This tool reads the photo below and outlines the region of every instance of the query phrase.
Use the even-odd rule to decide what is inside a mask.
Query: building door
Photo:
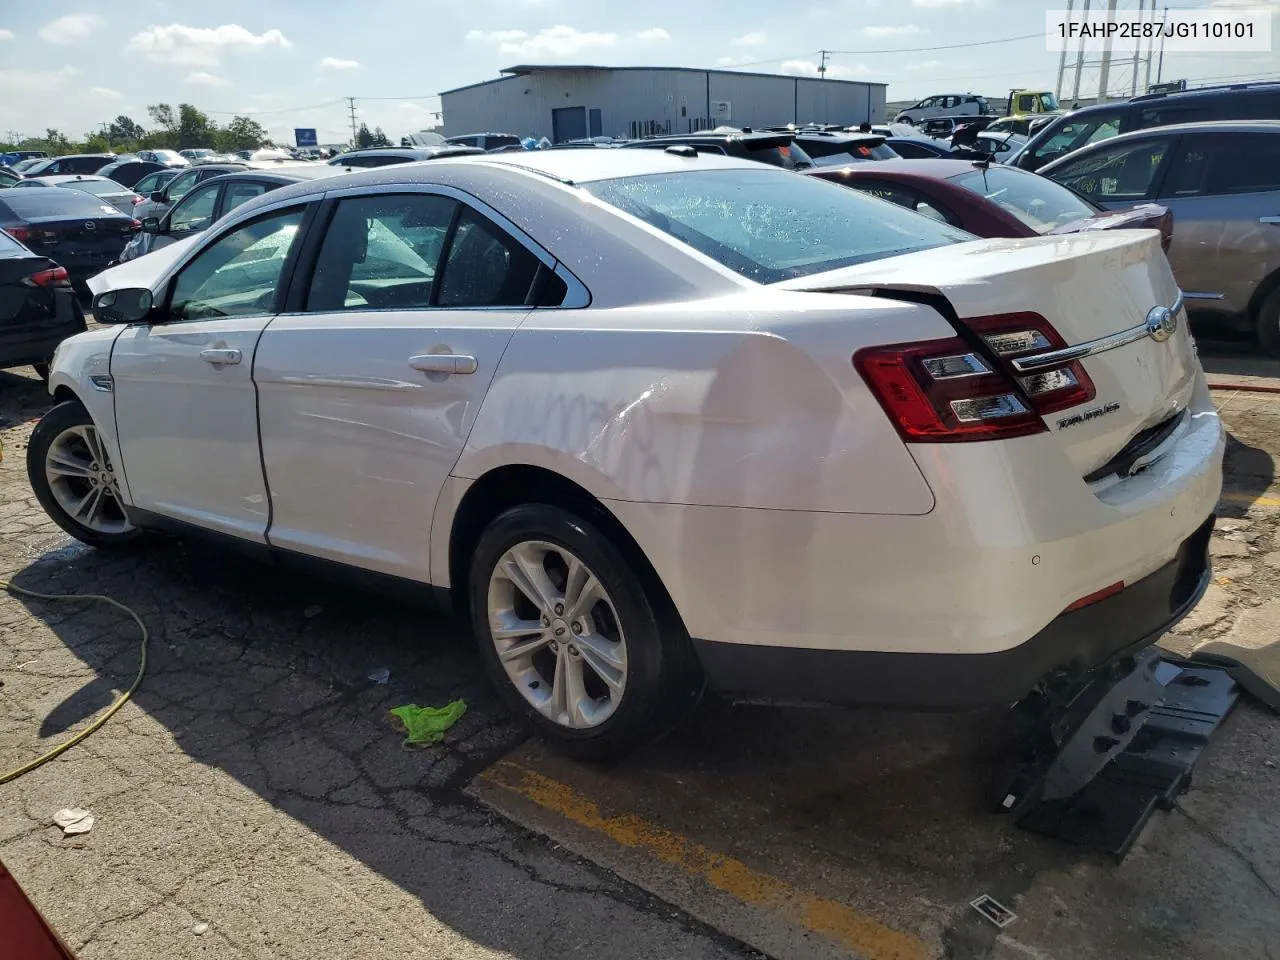
[[[586,107],[553,108],[553,142],[560,143],[572,140],[583,139],[587,137],[587,126]]]
[[[589,136],[593,138],[602,136],[602,112],[600,108],[591,108],[589,111]]]

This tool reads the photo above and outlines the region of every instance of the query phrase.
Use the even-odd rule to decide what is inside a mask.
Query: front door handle
[[[1266,224],[1280,225],[1280,216],[1264,216],[1259,218],[1259,222]]]
[[[218,365],[239,364],[242,359],[242,352],[236,348],[210,348],[200,351],[200,358],[211,364]]]
[[[478,368],[478,363],[476,358],[472,356],[451,354],[428,354],[409,357],[409,365],[416,370],[431,373],[462,374],[474,374]]]

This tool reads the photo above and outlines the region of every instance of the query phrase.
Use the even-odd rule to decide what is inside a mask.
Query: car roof
[[[904,158],[865,163],[856,163],[845,166],[817,168],[804,172],[809,175],[838,171],[869,178],[880,177],[894,178],[898,176],[936,180],[945,180],[986,166],[985,162],[965,159],[933,158],[910,159]]]
[[[206,183],[217,182],[261,181],[274,182],[284,185],[348,173],[348,168],[328,166],[323,164],[309,165],[300,165],[281,169],[258,169],[238,170],[209,179]]]
[[[1280,89],[1280,81],[1271,80],[1222,85],[1216,85],[1177,91],[1171,91],[1143,94],[1130,99],[1128,103],[1146,103],[1170,99],[1179,100],[1184,99],[1260,90],[1264,91]]]
[[[119,186],[122,191],[129,189],[114,183],[110,178],[96,175],[52,174],[27,179],[32,181],[53,184],[58,184],[70,182],[106,182]]]
[[[1218,134],[1239,133],[1280,133],[1280,120],[1227,120],[1223,121],[1204,121],[1148,127],[1132,131],[1086,145],[1068,155],[1070,156],[1100,144],[1107,144],[1129,141],[1146,137],[1176,135],[1191,133],[1214,133]]]
[[[340,160],[344,157],[360,157],[375,156],[406,157],[427,159],[443,155],[483,154],[485,151],[477,147],[447,143],[436,145],[401,147],[366,148],[349,151],[338,155],[334,160]]]

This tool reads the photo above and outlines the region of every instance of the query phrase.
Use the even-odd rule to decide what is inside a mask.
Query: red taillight
[[[125,232],[132,233],[136,233],[142,229],[142,222],[137,219],[132,219],[129,226]]]
[[[131,203],[135,206],[144,202],[144,197],[139,195],[135,195],[132,200]]]
[[[1124,588],[1124,582],[1120,581],[1112,584],[1100,590],[1081,598],[1068,606],[1063,612],[1068,613],[1087,607],[1120,593]]]
[[[24,281],[27,285],[39,287],[62,287],[70,285],[69,276],[65,268],[59,266],[27,276]]]
[[[5,231],[16,241],[24,243],[30,238],[31,232],[29,228],[17,226],[5,227]]]
[[[1017,375],[1010,361],[1065,347],[1066,343],[1044,318],[1030,312],[965,320],[965,325],[983,339],[988,349],[979,351],[960,338],[867,348],[854,355],[853,362],[906,442],[949,442],[1006,439],[1040,433],[1048,430],[1041,416],[1091,400],[1095,393],[1093,383],[1078,362],[1063,363],[1031,374]]]

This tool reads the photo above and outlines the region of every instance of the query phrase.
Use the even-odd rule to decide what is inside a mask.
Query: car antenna
[[[973,166],[980,169],[989,169],[991,160],[991,157],[983,157],[973,161]]]

